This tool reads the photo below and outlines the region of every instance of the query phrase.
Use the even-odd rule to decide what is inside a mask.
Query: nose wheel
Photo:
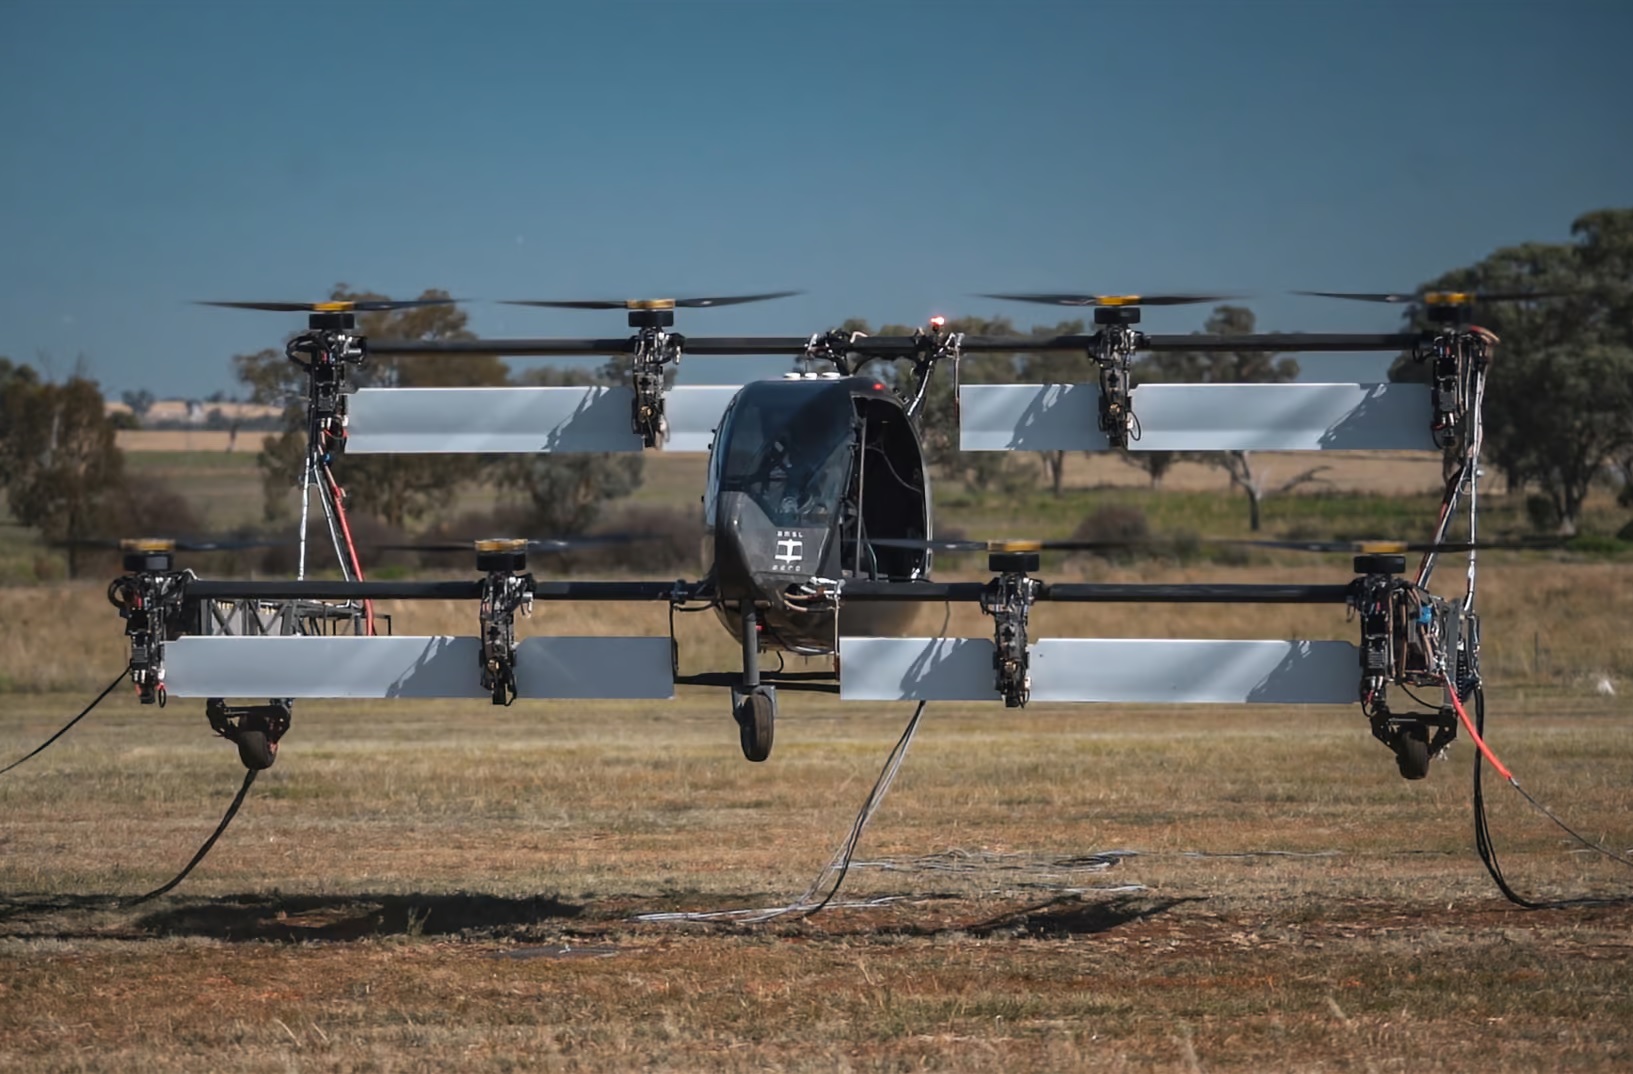
[[[214,731],[235,744],[241,761],[248,770],[263,770],[271,767],[276,761],[279,741],[290,727],[291,709],[289,700],[274,700],[262,705],[230,706],[221,698],[207,699],[206,715]]]
[[[740,730],[740,742],[743,754],[750,762],[762,762],[768,759],[772,750],[777,705],[773,687],[757,686],[744,693],[734,690],[734,715]]]
[[[1372,733],[1394,752],[1400,775],[1409,781],[1427,778],[1431,759],[1454,740],[1456,732],[1455,710],[1443,709],[1435,714],[1393,714],[1386,711],[1373,715]]]
[[[750,762],[764,762],[770,755],[773,741],[776,711],[776,687],[761,684],[759,665],[759,630],[756,610],[752,603],[745,601],[742,610],[742,626],[743,684],[732,689],[733,715],[740,728],[740,743],[744,755]]]

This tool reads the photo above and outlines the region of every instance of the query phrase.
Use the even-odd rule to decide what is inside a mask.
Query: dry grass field
[[[262,775],[220,845],[176,892],[137,906],[128,900],[173,876],[212,828],[243,776],[232,747],[210,735],[198,701],[142,709],[123,688],[50,751],[0,778],[0,1071],[863,1071],[970,1070],[1618,1071],[1633,1068],[1633,909],[1624,901],[1529,912],[1504,901],[1472,851],[1469,742],[1460,738],[1424,782],[1405,782],[1356,709],[932,705],[832,907],[764,922],[653,920],[646,915],[782,906],[804,892],[837,848],[910,713],[910,706],[845,704],[824,693],[785,693],[774,756],[761,766],[742,760],[723,694],[684,686],[670,703],[299,703],[277,766]],[[1486,558],[1481,593],[1491,741],[1525,786],[1592,839],[1629,854],[1633,776],[1633,568],[1620,558],[1511,552]],[[41,742],[113,677],[127,658],[120,623],[99,582],[0,587],[0,766]],[[950,490],[943,518],[976,536],[1064,534],[1099,504],[1137,505],[1156,531],[1243,535],[1245,511],[1218,471],[1177,467],[1152,497],[1140,472],[1116,460],[1072,458],[1063,501],[1041,494],[1006,510]],[[1332,485],[1266,503],[1267,530],[1418,536],[1438,470],[1434,458],[1330,458]],[[1339,607],[1039,606],[1038,635],[1355,638]],[[1488,778],[1493,832],[1510,881],[1533,898],[1633,896],[1633,872],[1589,852]],[[130,466],[185,490],[212,527],[256,520],[260,480],[242,438],[239,450],[134,448]],[[1188,565],[1047,560],[1047,577],[1164,581],[1347,581],[1349,558],[1281,556]],[[552,605],[517,623],[523,634],[664,633],[663,608]],[[652,457],[640,502],[688,508],[702,487],[702,456]],[[736,648],[709,614],[677,619],[682,673],[730,668]],[[471,606],[383,604],[397,634],[473,632]],[[990,635],[978,611],[924,608],[921,632]],[[41,550],[16,537],[1,550],[26,578]],[[978,559],[948,557],[938,575],[977,577]],[[1302,461],[1263,457],[1277,476]],[[1436,588],[1457,589],[1455,563]]]
[[[836,901],[819,915],[757,923],[641,920],[643,914],[782,906],[805,890],[841,841],[911,707],[845,704],[823,694],[786,694],[775,754],[762,766],[742,761],[721,694],[682,686],[674,703],[301,703],[283,749],[212,856],[175,893],[136,907],[120,902],[169,878],[210,830],[242,777],[232,748],[209,734],[197,701],[144,710],[122,689],[57,746],[0,781],[0,1071],[837,1070],[1623,1070],[1633,1063],[1633,910],[1625,904],[1527,912],[1505,903],[1471,851],[1470,744],[1460,739],[1424,782],[1404,782],[1355,709],[933,705]],[[1633,645],[1624,627],[1633,575],[1623,564],[1513,559],[1493,563],[1485,588],[1491,741],[1525,785],[1591,838],[1628,853],[1633,772]],[[96,586],[0,590],[1,758],[19,757],[81,706],[124,660],[118,622]],[[1633,872],[1584,852],[1504,786],[1488,784],[1498,848],[1510,880],[1532,897],[1629,895]],[[1249,625],[1232,608],[1043,608],[1037,628],[1051,634],[1351,637],[1339,608],[1262,609]],[[662,611],[558,606],[523,622],[529,633],[663,632]],[[729,666],[733,645],[707,616],[681,618],[682,671]],[[1140,576],[1238,581],[1342,574],[1317,564],[1145,571]],[[471,630],[469,607],[393,607],[398,633]],[[986,633],[978,614],[948,616],[951,633]]]
[[[1353,711],[1197,711],[933,705],[836,901],[820,915],[761,923],[640,921],[641,914],[782,906],[805,889],[836,847],[908,714],[906,706],[845,706],[815,695],[789,697],[776,754],[763,766],[742,761],[719,696],[686,689],[673,704],[301,705],[285,748],[215,852],[176,893],[136,907],[118,901],[166,880],[209,830],[240,778],[232,748],[208,736],[195,704],[143,711],[122,694],[51,752],[0,780],[0,1070],[149,1071],[684,1070],[1624,1070],[1633,1059],[1633,914],[1625,905],[1527,912],[1504,903],[1470,852],[1467,743],[1419,783],[1404,782]],[[1491,707],[1491,739],[1527,785],[1591,835],[1627,850],[1633,730],[1625,703],[1558,695]],[[1579,852],[1505,788],[1495,789],[1492,820],[1510,879],[1534,896],[1628,893],[1630,874]],[[0,752],[13,756],[45,735],[78,699],[43,695],[5,703]]]
[[[194,430],[180,429],[158,430],[130,429],[117,431],[116,437],[117,447],[129,453],[171,453],[194,452],[243,454],[253,459],[267,434],[263,432],[243,432],[234,437],[229,431],[202,429]]]

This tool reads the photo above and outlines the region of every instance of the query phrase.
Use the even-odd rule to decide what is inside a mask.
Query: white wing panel
[[[489,696],[480,686],[480,644],[477,638],[450,636],[339,637],[330,636],[202,637],[186,636],[165,645],[167,690],[176,697],[373,698],[479,698]],[[522,640],[517,651],[518,697],[533,699],[667,699],[674,696],[670,644],[668,637],[535,637]]]
[[[842,700],[898,700],[965,701],[995,699],[992,641],[978,638],[930,638],[840,637],[840,695]]]
[[[1353,643],[1336,641],[1128,639],[1055,639],[1039,640],[1032,648],[1033,700],[1052,701],[1196,704],[1350,704],[1358,701],[1359,653]]]
[[[383,388],[359,389],[349,400],[348,454],[407,454],[452,453],[493,454],[557,452],[593,453],[639,451],[643,446],[631,426],[632,391],[626,387],[591,386],[587,387]],[[674,387],[667,393],[665,407],[671,429],[666,451],[705,452],[721,416],[738,387],[703,385]]]
[[[964,451],[1103,451],[1110,447],[1106,437],[1098,429],[1098,386],[1093,384],[962,384],[959,389],[960,449]]]
[[[1132,390],[1131,405],[1139,424],[1140,439],[1130,441],[1130,451],[1315,450],[1436,450],[1429,432],[1431,409],[1427,386],[1415,384],[1296,384],[1147,384]],[[961,448],[967,451],[1107,450],[1107,438],[1097,429],[1098,385],[966,385],[960,388]]]
[[[1031,646],[1032,700],[1042,702],[1348,704],[1357,701],[1358,651],[1352,643],[1333,641],[1116,639],[1043,639]],[[1001,700],[995,686],[991,640],[976,638],[840,638],[842,700]]]

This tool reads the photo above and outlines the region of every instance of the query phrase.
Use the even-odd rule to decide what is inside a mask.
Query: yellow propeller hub
[[[127,539],[121,541],[121,549],[125,551],[148,553],[172,552],[176,549],[174,540],[149,538]]]
[[[988,541],[987,550],[991,552],[1029,552],[1042,551],[1042,541],[1033,539],[1024,539],[1022,540],[1002,540]]]

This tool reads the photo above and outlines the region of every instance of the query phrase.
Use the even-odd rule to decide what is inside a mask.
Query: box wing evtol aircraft
[[[129,672],[144,703],[203,696],[212,728],[236,742],[246,766],[269,767],[298,698],[670,699],[677,680],[674,636],[515,638],[514,617],[542,601],[657,601],[677,610],[713,609],[743,649],[741,670],[691,679],[728,688],[744,756],[762,762],[771,755],[779,688],[801,685],[760,670],[763,651],[832,657],[842,700],[1030,701],[1359,705],[1407,779],[1426,776],[1430,759],[1455,738],[1461,702],[1481,694],[1475,581],[1477,540],[1480,410],[1493,336],[1469,322],[1474,295],[1426,295],[1434,326],[1423,334],[1148,335],[1138,330],[1141,306],[1214,301],[1210,296],[999,295],[1094,309],[1093,333],[1040,339],[969,336],[948,331],[941,317],[909,336],[687,337],[673,331],[675,311],[780,297],[786,293],[738,297],[522,304],[627,310],[632,336],[594,339],[372,340],[357,332],[356,313],[421,302],[219,303],[309,313],[308,326],[285,349],[307,379],[308,442],[302,488],[315,489],[343,568],[341,580],[305,579],[305,518],[296,580],[207,580],[175,565],[176,552],[214,547],[162,540],[125,541],[125,573],[109,587],[130,639]],[[937,542],[919,421],[932,377],[954,376],[963,450],[1440,450],[1445,457],[1446,494],[1428,542],[1233,542],[1356,554],[1353,576],[1341,583],[1256,585],[1052,583],[1037,577],[1041,550],[1113,548],[1114,542]],[[344,454],[599,452],[646,450],[708,451],[705,564],[698,581],[535,580],[526,554],[569,544],[504,537],[474,542],[476,576],[468,581],[365,581],[330,462]],[[1032,638],[1028,614],[1038,601],[1324,603],[1348,607],[1359,624],[1359,641]],[[1408,351],[1430,370],[1430,384],[1129,384],[1129,363],[1137,353],[1169,351]],[[347,375],[372,355],[628,356],[627,385],[578,387],[354,388]],[[1097,384],[955,384],[962,354],[1077,350],[1096,361]],[[373,600],[475,600],[474,635],[398,636],[380,632]],[[790,355],[797,367],[785,377],[732,386],[669,386],[669,375],[684,355]],[[903,637],[918,602],[975,602],[993,622],[993,638]],[[933,581],[934,552],[988,551],[989,582]],[[1428,588],[1439,555],[1467,553],[1466,590],[1448,599]],[[1443,701],[1419,713],[1391,709],[1389,687],[1440,689]],[[903,377],[868,372],[874,362],[908,362]],[[1467,540],[1446,539],[1459,512],[1467,512]],[[1409,578],[1405,554],[1423,553]]]

